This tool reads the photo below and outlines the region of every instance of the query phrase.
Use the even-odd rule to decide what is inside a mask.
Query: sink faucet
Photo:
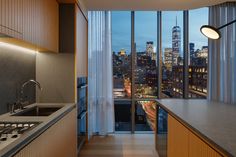
[[[31,79],[27,81],[22,84],[20,92],[20,95],[19,108],[22,109],[24,108],[24,99],[23,98],[24,94],[24,90],[25,86],[29,84],[29,83],[33,83],[33,84],[37,85],[37,86],[41,91],[42,89],[42,88],[39,82],[35,80]]]
[[[22,109],[20,110],[24,109],[24,106],[27,105],[27,101],[24,101],[24,97],[23,99],[24,94],[24,90],[25,86],[29,84],[29,83],[33,83],[33,84],[37,85],[37,86],[42,92],[42,88],[39,82],[35,80],[31,79],[25,82],[21,85],[20,95],[20,99],[16,102],[12,104],[8,104],[8,106],[12,107],[10,109],[10,113],[15,113],[15,109]]]

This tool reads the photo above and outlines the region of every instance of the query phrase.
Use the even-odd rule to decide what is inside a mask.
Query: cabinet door
[[[23,26],[22,30],[23,36],[23,40],[30,43],[35,44],[36,44],[36,31],[37,31],[35,27],[35,20],[37,19],[35,9],[36,11],[36,1],[38,0],[22,0],[23,9],[22,14],[22,18]]]
[[[73,110],[51,127],[30,143],[17,153],[14,157],[76,157],[77,151],[77,147],[76,126],[76,109],[73,109]]]
[[[37,0],[36,3],[36,12],[34,26],[36,29],[36,34],[37,44],[38,46],[46,49],[51,51],[58,52],[59,34],[59,6],[56,0]]]
[[[168,131],[167,156],[170,157],[188,157],[189,141],[189,137],[188,139],[189,134],[189,130],[180,123],[174,118],[172,116],[168,115]],[[199,155],[198,157],[200,157]]]
[[[190,132],[189,135],[189,157],[223,157],[223,156],[213,149],[207,144],[198,137],[197,136]]]
[[[51,51],[58,52],[59,32],[59,6],[57,0],[0,0],[0,33],[17,39],[23,39],[24,42],[36,45],[41,49],[43,49]]]
[[[23,35],[22,28],[23,28],[22,17],[23,8],[22,4],[22,0],[0,0],[0,33],[4,34],[5,35],[20,39],[22,38],[22,33]]]
[[[88,23],[86,19],[83,15],[83,14],[77,6],[75,7],[76,17],[76,51],[77,73],[77,77],[82,77],[87,76],[87,71],[88,63],[87,65],[88,55]]]

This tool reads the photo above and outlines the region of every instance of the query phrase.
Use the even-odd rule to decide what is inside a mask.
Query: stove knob
[[[1,138],[0,141],[6,141],[8,139],[6,138]]]
[[[19,136],[16,134],[14,135],[12,135],[11,138],[17,138]]]

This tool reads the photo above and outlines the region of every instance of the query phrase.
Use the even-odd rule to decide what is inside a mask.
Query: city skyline
[[[158,48],[156,44],[157,42],[157,36],[152,34],[157,34],[156,12],[152,11],[136,11],[135,14],[135,36],[136,48],[137,52],[144,52],[146,48],[146,42],[150,41],[154,42],[154,49]],[[129,54],[131,50],[131,11],[116,11],[112,13],[112,47],[114,52],[118,52],[123,48]],[[165,48],[172,48],[172,30],[176,23],[176,17],[177,19],[177,24],[181,30],[181,50],[180,54],[182,57],[183,49],[182,50],[183,42],[183,11],[163,11],[162,14],[162,28],[163,26],[162,33],[162,50],[164,51]],[[201,35],[199,29],[203,24],[207,24],[209,22],[205,18],[201,19],[197,18],[190,18],[193,17],[200,16],[209,12],[207,8],[202,8],[200,9],[191,10],[189,16],[189,24],[190,22],[189,29],[190,29],[189,34],[189,42],[195,44],[195,49],[200,49],[207,43],[207,39]]]

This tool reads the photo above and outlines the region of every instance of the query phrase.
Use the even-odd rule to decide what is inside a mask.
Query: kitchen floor
[[[155,148],[154,134],[111,134],[113,135],[105,136],[106,137],[98,136],[94,136],[90,141],[90,142],[84,145],[79,154],[78,157],[158,157]]]

